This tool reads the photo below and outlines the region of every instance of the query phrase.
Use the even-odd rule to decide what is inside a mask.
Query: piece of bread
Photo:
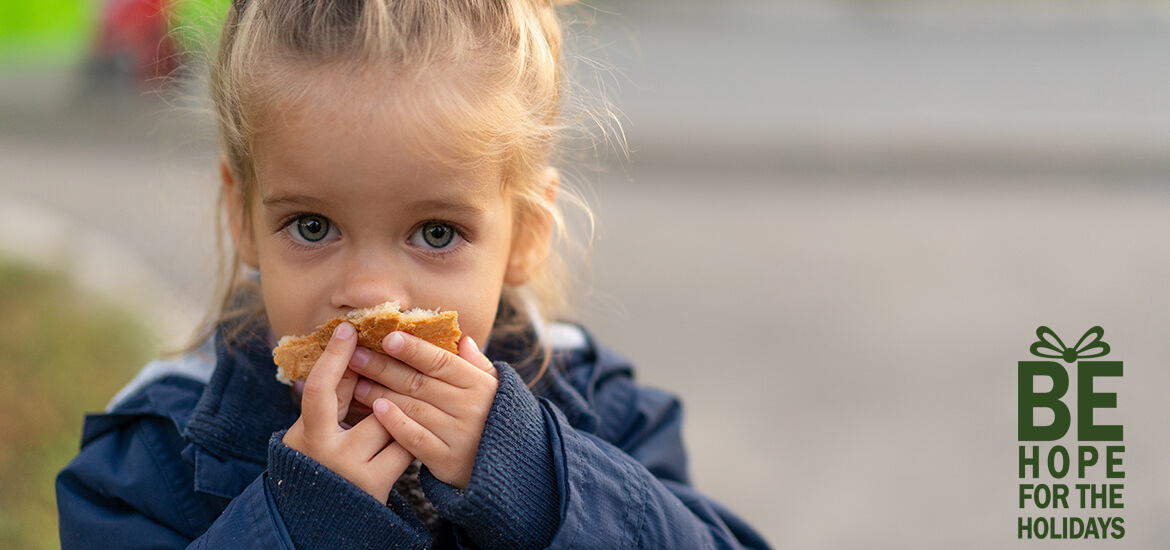
[[[417,308],[402,312],[398,301],[392,301],[368,308],[355,310],[343,317],[334,318],[319,326],[313,333],[302,336],[283,336],[272,353],[278,368],[277,378],[287,384],[306,378],[331,339],[334,330],[341,322],[348,322],[354,325],[358,333],[358,345],[382,354],[381,342],[389,332],[400,331],[414,335],[452,353],[458,353],[457,344],[461,336],[457,320],[457,313],[453,311],[442,312]]]

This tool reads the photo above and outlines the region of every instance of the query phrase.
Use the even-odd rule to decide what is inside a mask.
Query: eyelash
[[[435,219],[437,220],[427,220],[417,225],[412,231],[409,238],[413,239],[415,235],[419,235],[423,229],[431,225],[440,225],[448,227],[455,233],[453,239],[459,240],[454,244],[442,249],[433,249],[421,244],[411,244],[417,249],[427,255],[437,259],[442,259],[452,254],[459,252],[465,245],[471,241],[467,236],[467,231],[457,224],[448,221]]]
[[[314,251],[319,249],[331,240],[324,243],[312,242],[306,242],[291,233],[296,230],[293,225],[307,218],[320,218],[330,225],[327,234],[338,231],[334,222],[327,217],[319,214],[308,212],[299,212],[291,215],[283,219],[280,223],[276,233],[284,233],[284,240],[288,246],[298,250],[307,251]]]

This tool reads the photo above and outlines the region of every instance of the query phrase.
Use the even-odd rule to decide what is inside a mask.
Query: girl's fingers
[[[388,399],[378,399],[373,403],[374,416],[389,433],[393,437],[395,444],[399,444],[413,455],[418,457],[424,463],[428,463],[430,458],[441,456],[448,448],[444,442],[409,416],[400,408]]]
[[[354,398],[354,391],[360,377],[357,372],[349,368],[347,363],[347,368],[343,371],[335,392],[337,405],[336,414],[337,421],[340,423],[346,421],[351,412],[350,408]]]
[[[373,457],[394,440],[390,434],[372,414],[363,419],[342,435],[354,446],[349,449],[353,456],[364,457]]]
[[[432,378],[421,372],[392,358],[378,357],[358,371],[363,376],[356,384],[354,394],[355,402],[370,407],[377,398],[392,399],[401,406],[405,404],[403,399],[408,398],[429,403],[453,415],[461,403],[463,390],[439,380]]]
[[[403,472],[415,460],[415,456],[405,449],[402,445],[395,441],[387,446],[371,459],[370,464],[373,471],[386,472]],[[384,427],[377,425],[378,430],[385,431]],[[378,422],[372,417],[369,418],[376,423]],[[393,478],[396,479],[402,474],[400,473]]]
[[[479,439],[478,432],[469,440],[460,445],[448,444],[420,425],[393,403],[385,399],[377,399],[373,405],[374,415],[395,440],[392,446],[400,445],[427,466],[438,479],[458,489],[465,489],[469,483]]]
[[[473,387],[485,373],[480,367],[470,368],[466,359],[451,353],[414,336],[401,332],[391,332],[382,341],[383,350],[392,357],[412,367],[419,372],[427,376],[447,383],[462,389]]]
[[[357,403],[371,407],[379,399],[389,400],[411,418],[431,431],[437,434],[441,433],[445,424],[457,420],[459,409],[457,404],[450,407],[455,411],[448,411],[433,403],[402,394],[373,383],[364,380],[359,382],[358,391],[355,397]]]
[[[451,382],[452,377],[458,382],[480,378],[486,378],[479,368],[469,364],[461,358],[420,340],[417,341],[423,345],[431,347],[434,354],[421,354],[427,357],[434,357],[451,364],[447,367],[435,367],[428,364],[430,374],[423,367],[411,365],[400,359],[362,349],[356,350],[350,364],[351,368],[363,377],[374,383],[402,395],[406,395],[433,403],[452,403],[457,402],[462,391],[466,389]],[[365,394],[369,387],[369,383],[360,383],[355,395],[358,401],[366,405],[371,405],[374,399],[381,395],[365,398]],[[437,370],[448,372],[452,374],[443,379],[432,374]]]
[[[348,399],[343,406],[339,401],[338,390],[341,381],[347,370],[349,362],[357,343],[356,331],[350,323],[341,323],[335,329],[330,341],[307,378],[302,395],[302,415],[307,433],[321,435],[339,431],[339,407],[348,405]],[[356,375],[352,382],[356,383]]]
[[[353,402],[354,392],[359,376],[352,370],[346,369],[342,376],[336,391],[337,401],[336,417],[339,424],[344,423],[349,426],[354,425],[354,422],[350,422],[352,416],[351,405]],[[360,416],[355,417],[360,419]]]
[[[479,368],[493,377],[498,379],[498,374],[492,363],[482,352],[474,340],[468,335],[463,335],[458,344],[458,355],[473,365]]]

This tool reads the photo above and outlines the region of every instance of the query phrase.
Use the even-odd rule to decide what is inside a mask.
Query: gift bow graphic
[[[1080,359],[1100,357],[1106,355],[1111,351],[1109,345],[1103,341],[1103,327],[1095,326],[1088,330],[1073,347],[1067,347],[1051,329],[1045,326],[1037,327],[1036,333],[1039,340],[1031,345],[1030,350],[1034,356],[1049,358],[1059,358],[1068,363],[1072,363]]]

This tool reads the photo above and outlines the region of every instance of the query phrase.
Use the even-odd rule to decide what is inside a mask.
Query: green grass
[[[77,453],[84,413],[101,410],[116,392],[157,349],[158,341],[148,328],[128,312],[91,293],[82,292],[63,275],[0,258],[0,419],[0,519],[0,548],[18,549],[58,548],[54,476]]]

